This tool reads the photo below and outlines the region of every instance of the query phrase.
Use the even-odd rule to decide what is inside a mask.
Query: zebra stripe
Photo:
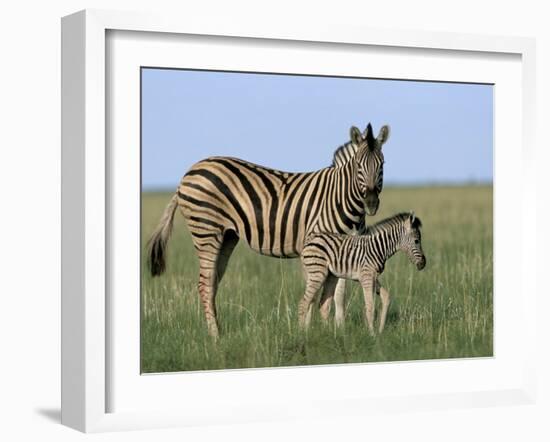
[[[346,161],[342,165],[306,173],[292,173],[275,170],[239,159],[227,157],[211,157],[197,163],[184,175],[176,192],[177,204],[186,220],[199,258],[199,289],[210,333],[216,337],[218,330],[214,299],[217,288],[236,243],[242,238],[254,251],[264,255],[282,258],[299,257],[308,233],[323,231],[347,233],[360,229],[364,224],[365,213],[372,215],[378,210],[383,162],[382,147],[390,130],[384,125],[377,140],[372,135],[372,128],[369,124],[364,136],[353,126],[350,132],[355,151],[352,161]],[[163,223],[172,223],[175,206],[170,204],[149,243],[150,268],[154,276],[164,271],[164,253],[171,229],[166,229]]]
[[[422,249],[420,228],[422,222],[412,213],[401,213],[367,228],[364,235],[348,235],[329,233],[313,233],[307,239],[301,257],[307,281],[305,294],[299,306],[300,323],[305,327],[309,324],[312,302],[318,291],[328,279],[330,284],[338,277],[360,281],[364,289],[365,303],[365,313],[369,329],[373,333],[373,319],[374,315],[373,290],[381,293],[377,277],[383,272],[386,261],[398,251],[403,251],[420,271],[425,267],[426,259]],[[389,302],[389,293],[384,289],[383,306],[379,331],[383,330]],[[321,305],[329,302],[334,295],[325,291],[321,298]],[[337,304],[337,308],[343,308],[343,298]]]

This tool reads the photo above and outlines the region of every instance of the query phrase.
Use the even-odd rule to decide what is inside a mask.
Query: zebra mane
[[[411,212],[402,212],[389,217],[384,219],[372,225],[366,227],[365,234],[373,234],[385,230],[388,226],[393,225],[397,223],[403,223],[411,216]],[[416,228],[421,228],[422,224],[421,220],[416,216],[411,227]]]
[[[355,153],[357,149],[354,144],[350,141],[340,146],[334,151],[332,163],[331,163],[330,167],[339,167],[345,164],[352,158]]]

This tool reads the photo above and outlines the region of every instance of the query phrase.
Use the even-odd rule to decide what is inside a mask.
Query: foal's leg
[[[337,327],[344,325],[345,313],[345,293],[346,279],[340,278],[337,283],[334,294],[335,312],[335,322]]]
[[[316,273],[312,274],[307,274],[306,287],[304,296],[300,302],[298,309],[299,322],[301,327],[308,328],[311,317],[311,304],[317,293],[327,278],[327,273]]]
[[[338,279],[332,275],[328,275],[324,285],[323,292],[320,302],[320,310],[321,316],[324,322],[328,322],[331,304],[331,303],[335,295],[335,291],[337,287]]]
[[[381,300],[382,306],[380,317],[379,329],[379,333],[383,333],[382,332],[384,328],[388,310],[389,306],[391,302],[390,294],[384,287],[380,286],[379,282],[377,280],[377,292],[379,295]]]
[[[369,331],[374,336],[374,294],[376,282],[376,276],[371,270],[362,272],[360,281],[363,288],[365,303],[365,315]]]
[[[305,317],[302,322],[301,318],[300,320],[300,324],[304,323],[303,324],[307,326],[309,325],[311,321],[312,313],[313,299],[315,298],[316,294],[315,294],[305,314]],[[308,277],[308,273],[306,267],[304,263],[302,263],[302,274],[304,279],[306,283],[306,291],[307,289]]]

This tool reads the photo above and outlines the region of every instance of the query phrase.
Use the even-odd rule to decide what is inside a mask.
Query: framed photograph
[[[213,24],[206,21],[104,11],[84,11],[62,18],[62,423],[85,432],[360,414],[373,412],[532,403],[536,394],[534,353],[535,279],[528,258],[535,252],[535,206],[530,189],[534,156],[534,40],[518,38],[310,26],[303,28],[244,23]]]

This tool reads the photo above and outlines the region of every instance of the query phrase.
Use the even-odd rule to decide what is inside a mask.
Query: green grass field
[[[493,233],[492,186],[387,188],[382,193],[379,214],[367,220],[371,223],[399,212],[413,209],[423,223],[423,248],[427,258],[427,267],[420,273],[400,252],[390,259],[380,280],[393,296],[384,333],[371,337],[364,324],[362,290],[357,282],[348,282],[346,290],[346,326],[340,329],[322,323],[317,310],[307,334],[298,328],[297,306],[305,287],[298,259],[282,260],[261,256],[253,252],[244,244],[239,244],[232,257],[216,298],[222,335],[216,343],[208,336],[197,289],[198,261],[183,218],[178,211],[169,247],[166,273],[154,280],[146,270],[144,251],[142,258],[142,298],[141,363],[143,373],[257,367],[265,367],[491,356],[493,351]],[[171,196],[167,193],[145,193],[142,197],[142,250]]]

